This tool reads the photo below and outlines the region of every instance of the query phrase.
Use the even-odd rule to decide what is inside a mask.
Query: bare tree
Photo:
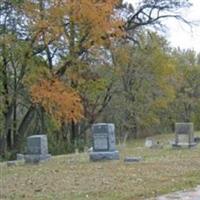
[[[135,38],[138,33],[138,31],[145,27],[153,27],[157,29],[163,29],[164,27],[165,19],[169,18],[173,18],[181,21],[189,25],[193,24],[190,22],[181,15],[181,9],[185,8],[189,8],[192,4],[186,0],[140,0],[137,5],[134,5],[126,3],[121,5],[121,10],[122,8],[126,16],[126,22],[124,26],[125,31],[126,30],[127,34],[127,38],[130,39],[135,40]]]

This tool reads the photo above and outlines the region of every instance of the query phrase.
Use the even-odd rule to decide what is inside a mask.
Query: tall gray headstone
[[[119,153],[116,149],[115,144],[115,128],[114,124],[108,123],[97,123],[92,126],[93,147],[93,151],[91,152],[90,153],[90,160],[94,161],[101,160],[118,160],[119,158]]]
[[[48,160],[51,156],[48,152],[48,147],[47,136],[45,135],[32,135],[34,136],[29,136],[27,139],[27,152],[24,157],[26,163],[39,163],[41,161]]]
[[[194,123],[176,123],[175,126],[175,142],[173,144],[174,147],[178,147],[185,146],[192,147],[196,145],[196,143],[194,141],[193,124]]]

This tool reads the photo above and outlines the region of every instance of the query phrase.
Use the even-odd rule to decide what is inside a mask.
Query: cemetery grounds
[[[53,157],[50,161],[36,165],[25,165],[19,162],[16,166],[7,167],[6,163],[0,163],[0,200],[7,200],[85,200],[138,200],[147,199],[171,192],[191,188],[200,184],[200,145],[193,149],[173,149],[169,143],[174,137],[173,133],[168,135],[160,135],[155,137],[165,147],[156,149],[149,149],[144,147],[144,139],[140,139],[128,142],[126,146],[118,146],[120,153],[120,161],[90,162],[88,153],[80,153],[58,156]],[[138,163],[124,163],[123,159],[127,156],[142,156],[144,160]],[[195,136],[200,135],[200,133],[196,133]]]

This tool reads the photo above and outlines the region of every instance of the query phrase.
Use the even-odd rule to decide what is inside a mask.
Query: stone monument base
[[[94,161],[107,160],[119,160],[119,151],[107,151],[105,152],[90,152],[89,157],[90,155],[90,160]]]
[[[172,143],[172,147],[177,148],[182,147],[186,147],[191,148],[196,146],[198,144],[196,143]]]
[[[45,155],[41,154],[28,154],[24,155],[25,162],[28,163],[33,163],[31,164],[36,163],[40,163],[41,161],[45,161],[50,159],[51,158],[51,154],[43,154]]]

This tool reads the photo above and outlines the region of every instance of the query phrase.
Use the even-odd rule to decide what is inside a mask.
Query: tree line
[[[182,8],[192,6],[185,0],[141,0],[136,6],[118,0],[102,1],[87,0],[83,1],[65,0],[1,0],[0,9],[0,119],[0,150],[2,157],[12,157],[16,152],[23,151],[26,137],[29,135],[42,133],[48,135],[50,151],[55,154],[72,152],[78,147],[80,151],[89,144],[89,127],[96,122],[114,122],[117,128],[117,137],[120,142],[127,137],[141,137],[149,134],[169,132],[173,130],[173,122],[178,121],[195,121],[198,129],[199,91],[198,77],[199,69],[199,56],[193,50],[183,50],[171,48],[166,39],[157,33],[163,26],[166,18],[173,18],[188,23],[178,12]]]

